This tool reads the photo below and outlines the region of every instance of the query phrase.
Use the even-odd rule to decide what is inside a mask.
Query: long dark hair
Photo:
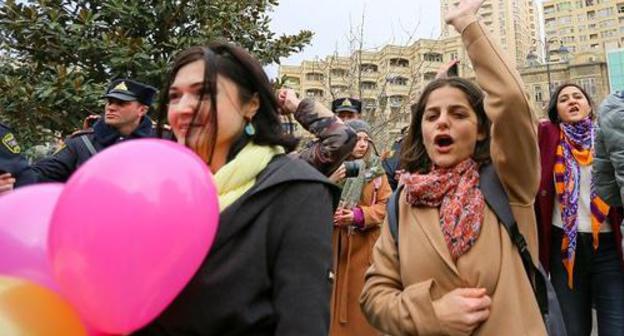
[[[257,112],[251,122],[255,129],[255,134],[250,137],[244,134],[232,146],[228,155],[228,161],[250,140],[259,145],[282,146],[288,152],[294,151],[299,140],[284,132],[277,110],[277,101],[269,80],[260,63],[244,49],[226,42],[214,42],[205,47],[191,47],[179,53],[176,57],[165,81],[165,86],[161,92],[157,120],[158,133],[161,137],[164,122],[166,118],[169,103],[168,92],[179,70],[186,65],[202,59],[204,63],[204,80],[198,105],[195,109],[192,122],[195,123],[204,95],[209,95],[211,104],[209,114],[209,143],[197,144],[198,148],[193,148],[210,164],[214,153],[218,127],[217,116],[216,92],[217,75],[223,76],[236,83],[239,93],[239,100],[243,103],[249,102],[257,93],[260,105]]]
[[[590,97],[584,89],[580,86],[576,84],[572,83],[564,83],[557,87],[551,96],[548,105],[547,109],[548,117],[552,123],[558,124],[561,120],[560,121],[558,110],[557,111],[558,98],[562,90],[566,88],[571,86],[576,88],[580,90],[587,100],[591,108],[590,115],[593,119],[593,113],[594,105]]]
[[[429,172],[432,167],[432,163],[430,158],[425,149],[421,127],[423,115],[425,111],[429,97],[433,91],[445,87],[451,87],[461,90],[465,95],[470,105],[476,114],[478,122],[478,130],[482,132],[486,135],[485,139],[477,141],[474,153],[472,157],[477,163],[482,164],[490,161],[490,122],[485,112],[483,102],[484,94],[476,85],[465,79],[457,77],[444,78],[437,79],[429,83],[425,88],[417,103],[411,106],[411,120],[408,133],[402,145],[400,167],[412,173],[415,172],[425,173]]]

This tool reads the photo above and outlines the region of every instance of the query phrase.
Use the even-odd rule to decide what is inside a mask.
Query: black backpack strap
[[[398,229],[399,207],[400,193],[404,186],[401,185],[393,192],[387,204],[387,210],[386,212],[387,220],[391,234],[397,246],[398,246]]]
[[[486,202],[495,213],[507,231],[513,243],[517,248],[520,254],[524,268],[534,290],[538,304],[542,313],[548,312],[548,301],[547,297],[545,279],[539,271],[533,262],[525,239],[520,231],[512,213],[507,195],[497,175],[493,165],[483,165],[480,169],[480,189],[484,196]]]

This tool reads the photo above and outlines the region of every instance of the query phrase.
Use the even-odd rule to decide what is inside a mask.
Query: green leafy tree
[[[85,115],[102,112],[101,96],[110,80],[117,77],[132,77],[160,88],[169,63],[176,52],[194,45],[201,45],[213,39],[223,39],[234,42],[252,52],[263,64],[278,63],[281,58],[299,51],[312,40],[312,32],[303,30],[294,35],[277,36],[269,27],[270,19],[268,13],[278,4],[278,0],[107,0],[56,0],[0,1],[0,119],[12,125],[22,141],[29,145],[46,141],[50,133],[44,130],[60,131],[65,134],[79,127]]]

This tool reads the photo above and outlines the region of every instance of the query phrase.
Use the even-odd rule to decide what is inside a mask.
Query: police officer
[[[10,191],[14,188],[28,184],[35,183],[37,178],[35,174],[28,169],[29,165],[27,160],[22,154],[22,149],[8,126],[0,123],[0,194]]]
[[[353,119],[360,119],[361,115],[361,101],[357,99],[353,98],[340,98],[332,101],[332,110],[341,120],[346,121]]]
[[[129,79],[117,79],[110,84],[103,98],[106,99],[105,114],[94,124],[93,128],[75,133],[66,141],[64,146],[53,155],[38,162],[33,166],[33,170],[38,174],[40,181],[52,181],[65,182],[77,168],[98,152],[110,146],[125,140],[147,138],[156,136],[151,121],[147,115],[156,93],[156,89],[148,85]]]

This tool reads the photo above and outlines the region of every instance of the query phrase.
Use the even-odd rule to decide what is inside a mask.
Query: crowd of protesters
[[[151,113],[158,89],[134,79],[116,79],[106,88],[104,112],[85,121],[84,129],[71,135],[55,153],[30,165],[10,128],[0,124],[0,195],[38,182],[66,182],[81,165],[108,147],[132,139],[159,138],[174,141],[193,150],[213,172],[219,200],[220,222],[214,245],[194,276],[165,311],[135,335],[590,335],[595,309],[599,335],[624,335],[624,267],[621,230],[624,193],[624,95],[612,93],[597,110],[583,87],[565,83],[554,90],[547,111],[548,120],[539,121],[524,91],[522,79],[477,17],[483,0],[460,0],[444,18],[460,35],[476,74],[476,82],[449,75],[446,67],[429,83],[411,109],[411,121],[387,153],[380,155],[372,128],[362,117],[361,100],[347,96],[333,101],[331,110],[309,98],[300,100],[292,89],[274,90],[259,62],[245,50],[230,43],[216,42],[178,52],[165,79],[157,110]],[[494,179],[502,188],[502,204],[513,217],[512,231],[486,194],[486,179]],[[282,127],[282,117],[291,116],[316,138],[305,145]],[[543,268],[556,295],[545,305],[535,271]]]

